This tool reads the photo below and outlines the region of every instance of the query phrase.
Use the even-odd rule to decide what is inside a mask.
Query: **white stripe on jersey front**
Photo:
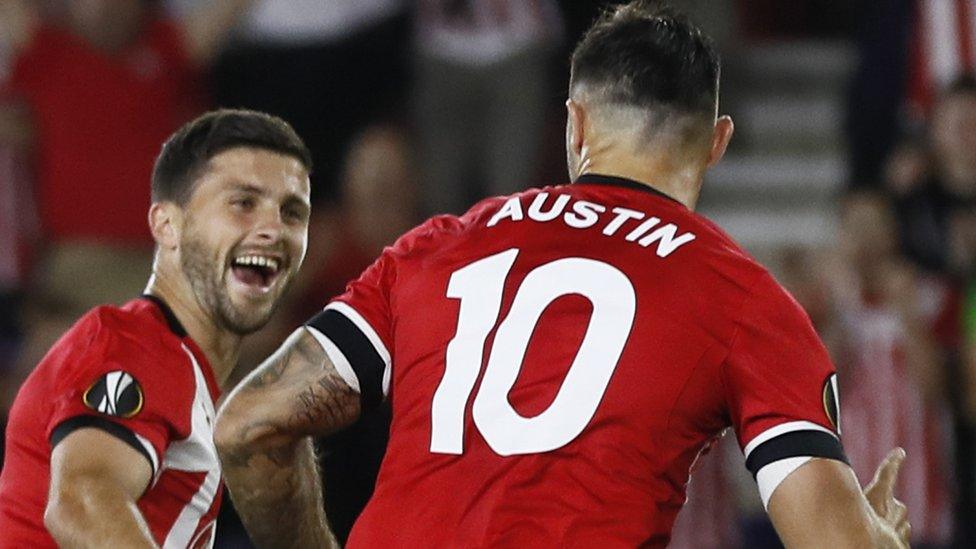
[[[837,435],[828,429],[814,423],[806,421],[795,421],[777,425],[761,433],[747,443],[744,449],[745,458],[748,459],[751,452],[761,444],[781,435],[794,431],[815,430],[827,433],[837,439]]]
[[[303,326],[316,340],[321,346],[333,364],[341,378],[345,381],[350,388],[354,389],[357,393],[361,393],[360,383],[358,377],[344,354],[327,336],[317,329],[311,326]]]
[[[172,443],[166,452],[163,465],[164,468],[182,471],[207,473],[205,479],[189,503],[183,508],[169,532],[163,545],[164,549],[185,548],[190,542],[202,518],[210,509],[219,491],[221,475],[220,465],[213,440],[212,426],[214,415],[214,405],[204,375],[193,353],[183,344],[183,349],[191,361],[196,385],[195,397],[192,405],[191,420],[191,433],[188,438]]]
[[[150,459],[152,470],[152,475],[153,475],[150,486],[154,486],[159,477],[161,470],[159,466],[159,459],[154,447],[152,445],[146,438],[133,431],[133,433],[138,441],[146,451]]]
[[[163,549],[183,549],[188,548],[194,533],[198,528],[203,515],[208,511],[220,486],[221,474],[219,467],[208,472],[203,483],[188,505],[183,509],[170,531],[163,545]],[[213,544],[213,536],[211,536],[208,547]],[[198,509],[206,509],[202,514]]]
[[[384,371],[382,381],[382,390],[384,396],[388,396],[391,376],[391,355],[376,332],[368,322],[354,309],[345,303],[337,301],[329,304],[324,310],[333,310],[342,314],[348,318],[368,339],[384,362]]]

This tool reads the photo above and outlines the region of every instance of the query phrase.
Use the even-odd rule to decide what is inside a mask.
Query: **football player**
[[[0,480],[0,547],[211,547],[221,498],[221,473],[212,435],[214,408],[221,386],[235,366],[241,338],[264,325],[302,262],[308,241],[310,153],[287,122],[258,112],[226,110],[208,113],[180,128],[164,145],[153,171],[149,221],[157,248],[146,294],[121,306],[101,306],[84,315],[52,348],[21,387],[9,417],[6,461]],[[92,277],[112,276],[93,272]]]
[[[719,162],[733,133],[732,120],[718,114],[719,60],[709,40],[685,18],[638,0],[607,13],[591,28],[573,53],[566,142],[571,183],[482,201],[461,217],[437,216],[403,236],[339,296],[300,329],[230,396],[216,427],[229,488],[250,533],[260,545],[320,546],[330,540],[309,438],[343,428],[389,397],[393,415],[389,444],[373,496],[351,532],[349,547],[564,547],[664,547],[683,501],[691,464],[725,428],[733,427],[772,520],[783,541],[790,547],[903,547],[908,534],[905,510],[890,492],[903,452],[893,452],[870,487],[863,492],[847,463],[840,440],[834,369],[806,314],[783,288],[720,229],[693,211],[706,170]]]

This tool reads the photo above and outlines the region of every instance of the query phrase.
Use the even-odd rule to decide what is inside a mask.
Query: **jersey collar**
[[[173,312],[166,302],[157,296],[148,293],[142,295],[142,298],[152,302],[160,309],[165,318],[170,330],[180,338],[182,339],[188,337],[188,333]]]
[[[578,184],[587,184],[613,186],[623,187],[648,193],[659,196],[668,200],[684,206],[680,201],[646,184],[633,180],[622,177],[588,173],[579,176],[576,182]]]

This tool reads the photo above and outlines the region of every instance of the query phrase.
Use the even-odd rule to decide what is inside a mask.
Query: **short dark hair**
[[[168,138],[155,162],[151,185],[153,202],[172,201],[184,206],[192,194],[195,181],[210,159],[228,149],[239,147],[252,147],[291,156],[299,160],[309,173],[312,168],[311,153],[291,126],[283,119],[258,111],[231,109],[221,109],[208,112],[186,124]]]
[[[720,60],[711,39],[686,17],[657,1],[636,0],[606,11],[585,34],[573,52],[571,62],[571,89],[578,84],[583,83],[603,88],[603,98],[609,102],[647,108],[664,107],[690,114],[714,112],[718,95]]]

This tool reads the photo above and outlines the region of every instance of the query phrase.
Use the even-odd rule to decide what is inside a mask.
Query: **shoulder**
[[[181,368],[172,368],[174,362],[182,363],[187,360],[179,338],[169,330],[165,323],[155,316],[152,310],[153,304],[140,300],[135,300],[123,306],[100,306],[88,312],[61,338],[45,359],[45,363],[59,371],[66,380],[92,372],[122,370],[147,380],[151,379],[169,384],[182,379]]]

